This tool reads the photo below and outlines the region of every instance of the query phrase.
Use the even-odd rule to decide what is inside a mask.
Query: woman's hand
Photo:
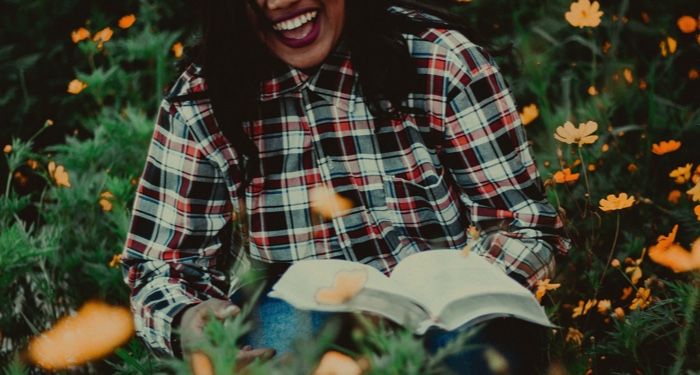
[[[187,308],[183,314],[180,325],[181,329],[181,345],[185,358],[192,355],[190,348],[196,343],[202,340],[203,336],[203,329],[211,315],[217,319],[222,320],[235,316],[240,313],[240,308],[228,301],[216,299],[211,299],[197,305]],[[253,348],[249,346],[245,346],[238,352],[237,361],[237,368],[242,368],[257,358],[264,360],[272,358],[275,354],[275,350],[271,348]]]

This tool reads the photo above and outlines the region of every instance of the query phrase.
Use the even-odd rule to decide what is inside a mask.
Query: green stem
[[[603,283],[606,273],[608,269],[614,253],[619,234],[620,222],[620,215],[618,211],[616,218],[616,227],[613,242],[602,274],[596,290],[594,298],[597,298],[598,292]]]
[[[671,375],[680,375],[686,356],[686,349],[691,332],[694,326],[695,318],[700,299],[700,279],[696,272],[693,284],[697,285],[694,289],[693,287],[687,303],[684,307],[683,315],[686,320],[676,345],[675,352],[675,356],[676,360],[669,373]]]

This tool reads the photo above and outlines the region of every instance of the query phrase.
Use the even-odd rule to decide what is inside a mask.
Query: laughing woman
[[[147,160],[134,203],[132,221],[122,257],[138,333],[157,354],[181,355],[201,334],[201,327],[210,310],[218,319],[235,315],[246,300],[239,291],[242,269],[265,266],[272,280],[294,261],[311,258],[339,258],[368,264],[387,274],[405,256],[434,248],[463,248],[469,239],[468,228],[471,224],[481,231],[471,250],[498,264],[511,277],[529,288],[554,273],[556,253],[566,253],[566,242],[558,235],[562,224],[545,197],[511,93],[490,52],[471,40],[467,30],[432,12],[383,0],[212,0],[199,2],[203,8],[203,37],[192,60],[161,105]],[[262,297],[254,311],[256,324],[241,355],[242,360],[288,351],[292,339],[314,337],[326,315],[298,311],[280,300]],[[525,373],[540,349],[533,340],[543,332],[524,324],[503,319],[490,322],[478,339],[495,346],[509,358],[512,373]],[[318,220],[311,208],[311,190],[323,185],[352,200],[356,207],[331,220]],[[479,371],[480,355],[460,363],[460,372]],[[431,351],[444,343],[444,334],[425,341]]]

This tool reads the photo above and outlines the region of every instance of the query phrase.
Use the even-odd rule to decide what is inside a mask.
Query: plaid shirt
[[[292,68],[262,83],[259,99],[259,119],[244,122],[244,129],[258,147],[261,173],[241,192],[242,160],[216,125],[209,100],[162,101],[143,174],[137,189],[131,224],[122,258],[139,336],[157,353],[172,354],[171,327],[174,316],[185,307],[212,298],[229,299],[238,284],[235,270],[231,278],[223,267],[222,255],[234,256],[233,264],[244,264],[247,257],[264,262],[289,262],[310,258],[340,258],[368,264],[388,274],[403,257],[433,248],[462,248],[469,243],[474,251],[501,266],[512,278],[529,287],[554,273],[554,252],[566,253],[567,243],[557,235],[562,224],[552,206],[546,201],[513,97],[496,64],[486,51],[455,31],[430,28],[421,35],[404,35],[418,70],[422,89],[410,95],[404,104],[419,111],[396,118],[378,119],[369,112],[347,49],[342,42],[312,77]],[[311,209],[310,191],[323,184],[354,201],[356,207],[330,220],[319,219]],[[173,96],[204,91],[206,87],[198,67],[194,65],[184,72],[172,89]],[[247,218],[248,239],[242,247],[233,224],[238,216]],[[470,224],[480,229],[480,236],[473,241],[467,232]],[[245,216],[234,215],[245,207]]]

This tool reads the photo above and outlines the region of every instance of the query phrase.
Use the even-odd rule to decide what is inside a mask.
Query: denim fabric
[[[467,329],[476,329],[476,333],[467,341],[470,349],[447,358],[444,363],[449,370],[458,374],[474,374],[483,375],[496,374],[490,370],[483,351],[488,347],[493,348],[507,360],[509,369],[508,374],[514,375],[543,373],[543,357],[546,353],[544,344],[546,336],[546,329],[542,327],[515,319],[505,318],[498,318]],[[292,352],[294,340],[306,341],[313,340],[320,332],[328,321],[340,314],[298,310],[281,299],[267,297],[267,288],[252,311],[250,318],[253,324],[253,330],[243,338],[241,344],[256,347],[269,347],[277,350],[277,356]],[[462,331],[447,331],[431,327],[423,337],[424,346],[429,353],[433,353],[457,337]],[[348,342],[350,337],[340,337],[340,343]],[[341,331],[341,335],[349,335],[349,330]],[[345,319],[351,315],[343,314]]]

